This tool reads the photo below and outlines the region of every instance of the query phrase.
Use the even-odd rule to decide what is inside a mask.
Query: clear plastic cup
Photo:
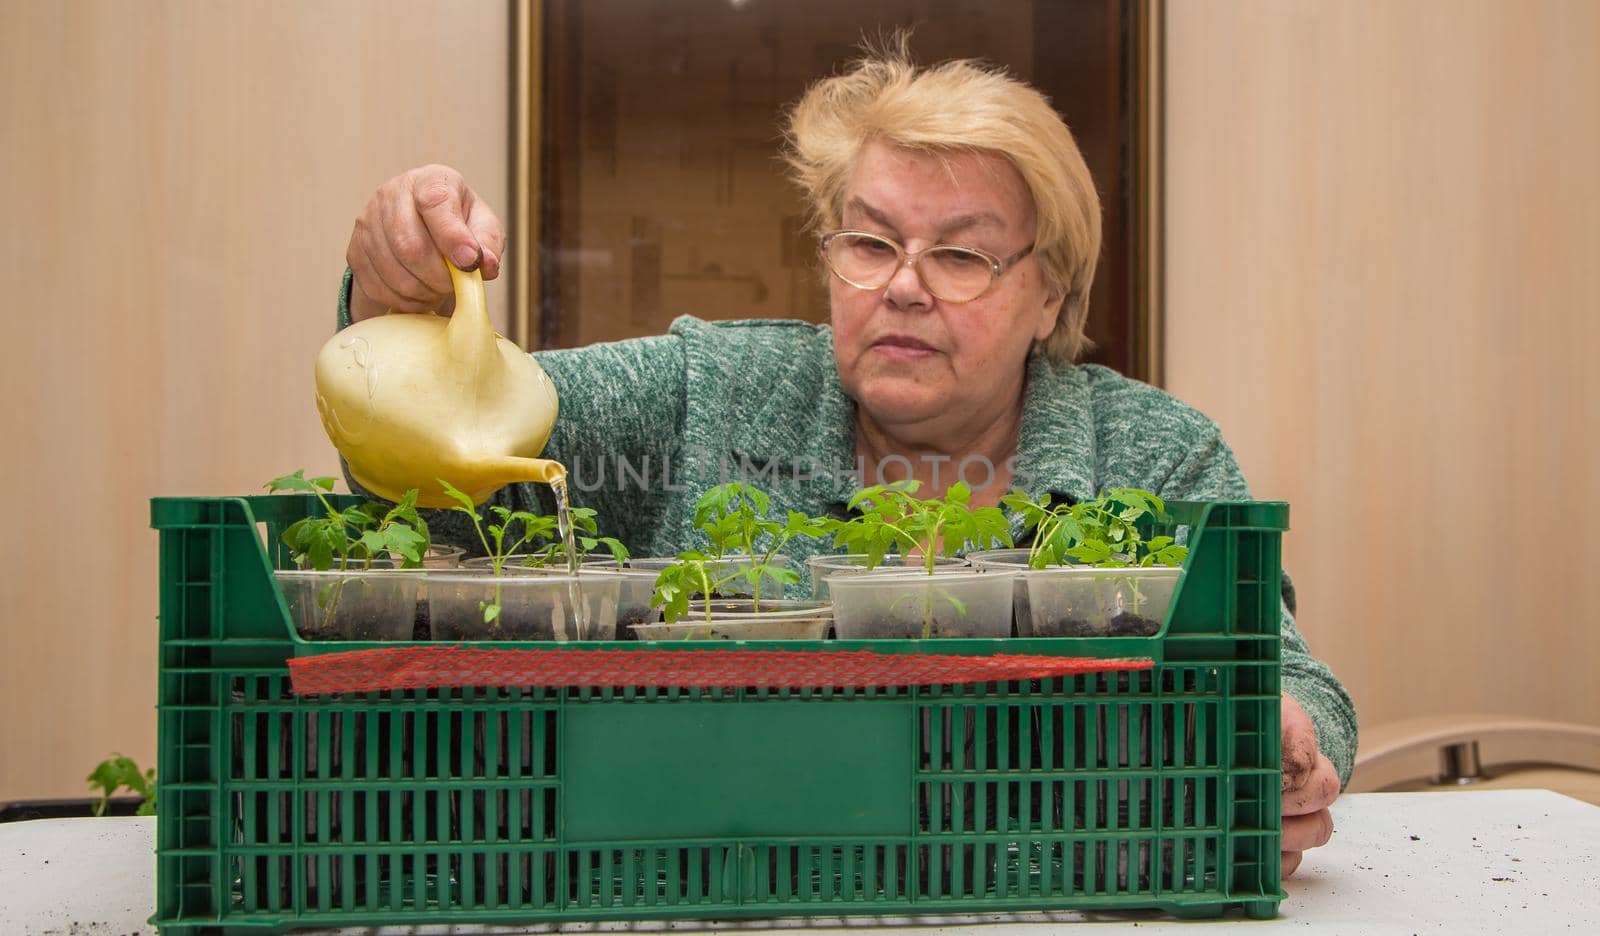
[[[1006,548],[971,553],[967,557],[973,568],[1021,572],[1027,569],[1030,550],[1026,548]],[[1013,616],[1014,632],[1021,636],[1029,633],[1031,628],[1029,597],[1025,578],[1019,574],[1015,581],[1013,602],[1014,608]]]
[[[839,554],[810,557],[806,562],[811,578],[813,599],[821,601],[829,600],[827,578],[832,575],[874,572],[889,572],[926,573],[920,557],[907,558],[897,554],[886,555],[880,564],[871,569],[866,568],[866,554]],[[937,556],[934,561],[936,571],[965,568],[968,560],[958,557]]]
[[[274,574],[297,632],[304,639],[310,641],[343,640],[370,641],[411,640],[416,619],[416,601],[422,574],[400,570],[365,569],[356,571],[277,570]]]
[[[711,564],[711,574],[718,578],[726,577],[741,569],[748,569],[752,562],[750,557],[728,557]],[[628,568],[658,572],[678,562],[675,557],[646,557],[629,559]],[[752,586],[747,578],[738,575],[717,591],[720,597],[752,596]],[[784,583],[764,576],[761,583],[761,595],[783,598]],[[770,562],[771,566],[780,569],[787,569],[790,563],[789,556],[777,555]]]
[[[932,574],[835,573],[827,580],[833,604],[836,634],[840,639],[1003,638],[1010,636],[1015,573],[1000,571],[954,571]]]
[[[1030,616],[1024,624],[1032,637],[1145,637],[1157,635],[1165,620],[1183,569],[1176,567],[1060,567],[1022,572],[1029,595]]]
[[[552,566],[543,564],[543,554],[516,553],[506,557],[502,567],[504,574],[519,573],[528,569],[534,569],[565,572],[569,569],[563,560]],[[580,563],[580,567],[586,569],[617,569],[620,565],[613,558],[587,558]],[[467,559],[461,562],[461,567],[467,569],[493,571],[493,557],[481,556]],[[524,565],[527,560],[536,560],[541,564],[531,565]]]
[[[434,640],[610,640],[616,637],[617,612],[622,576],[597,570],[575,576],[536,572],[498,577],[480,572],[438,573],[428,576],[429,619]],[[498,614],[485,618],[490,605],[499,607]]]
[[[826,640],[832,621],[831,608],[826,602],[777,599],[761,599],[758,611],[754,599],[719,599],[708,603],[703,600],[690,602],[688,614],[671,624],[659,623],[633,625],[633,633],[641,640],[724,639],[733,640]]]

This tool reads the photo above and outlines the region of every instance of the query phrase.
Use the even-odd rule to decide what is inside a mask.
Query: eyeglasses
[[[847,284],[867,291],[885,288],[903,266],[912,266],[925,289],[940,300],[952,303],[971,302],[988,292],[994,283],[1034,249],[1033,243],[1005,259],[974,248],[938,244],[916,252],[908,252],[893,240],[866,232],[845,230],[826,234],[820,238],[820,252],[832,273]]]

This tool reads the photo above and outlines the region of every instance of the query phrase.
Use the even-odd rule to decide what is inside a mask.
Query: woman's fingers
[[[1314,725],[1295,699],[1285,692],[1281,703],[1282,794],[1282,874],[1286,877],[1297,869],[1306,850],[1326,845],[1334,831],[1329,808],[1340,792],[1340,782],[1334,766],[1318,747]]]
[[[440,256],[448,256],[463,271],[476,270],[482,262],[482,249],[476,236],[467,224],[467,208],[473,195],[458,172],[445,166],[425,166],[411,173],[410,202],[405,213],[413,215],[423,228],[417,232],[420,242],[406,245],[420,252],[432,252],[436,265]],[[405,222],[411,219],[403,217],[397,220]]]
[[[1312,769],[1298,778],[1294,784],[1285,788],[1282,794],[1282,811],[1285,816],[1303,816],[1325,809],[1335,801],[1340,791],[1340,785],[1337,773],[1330,760],[1319,751],[1314,756]]]
[[[390,213],[385,224],[386,246],[397,263],[426,290],[428,296],[440,298],[454,291],[440,247],[435,244],[431,230],[419,211],[417,205],[407,196],[394,201],[389,207]]]
[[[1327,844],[1331,839],[1334,829],[1331,811],[1324,809],[1310,814],[1297,816],[1284,816],[1283,821],[1281,850],[1286,853],[1301,852]]]
[[[499,275],[505,251],[506,241],[503,225],[489,206],[468,190],[467,223],[482,250],[482,275],[485,280],[493,280]]]
[[[355,293],[366,300],[357,314],[357,295],[352,295],[352,316],[357,320],[391,309],[413,312],[427,311],[432,306],[426,301],[427,290],[395,261],[381,239],[363,231],[359,224],[347,251],[347,262],[353,273]]]
[[[355,280],[351,308],[356,321],[390,308],[411,312],[437,311],[448,314],[453,304],[453,285],[442,258],[447,256],[462,270],[482,269],[485,280],[499,275],[505,240],[503,227],[494,212],[476,196],[457,171],[446,166],[432,165],[413,169],[382,184],[357,219],[346,256]]]
[[[393,236],[374,236],[375,232],[361,238],[361,245],[383,289],[394,299],[390,308],[410,312],[424,312],[434,308],[443,294],[435,285],[423,281],[397,253]],[[441,273],[445,272],[442,263],[435,257]]]
[[[1303,859],[1306,850],[1323,846],[1330,841],[1334,830],[1331,811],[1324,809],[1314,813],[1298,816],[1285,816],[1283,820],[1281,846],[1281,876],[1286,879],[1297,870]]]
[[[1304,784],[1316,765],[1316,758],[1319,753],[1314,725],[1303,709],[1291,695],[1283,694],[1280,713],[1281,727],[1282,788],[1286,791]]]

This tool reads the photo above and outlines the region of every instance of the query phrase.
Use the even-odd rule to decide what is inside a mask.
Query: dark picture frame
[[[910,26],[912,51],[920,63],[972,56],[1006,68],[1047,94],[1072,128],[1100,191],[1104,216],[1104,246],[1091,296],[1088,332],[1096,347],[1083,359],[1156,384],[1161,382],[1161,0],[810,0],[513,0],[512,178],[511,337],[531,350],[660,333],[679,312],[714,317],[794,317],[825,321],[822,284],[801,227],[798,197],[786,186],[777,157],[782,113],[809,81],[837,70],[859,54],[859,40]]]

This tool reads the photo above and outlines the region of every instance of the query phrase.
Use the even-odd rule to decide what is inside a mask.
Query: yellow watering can
[[[562,464],[539,458],[559,412],[554,385],[531,356],[492,330],[480,272],[464,273],[446,259],[457,299],[453,316],[393,313],[359,322],[333,336],[320,350],[316,363],[317,404],[325,430],[357,482],[385,499],[398,500],[408,489],[419,489],[418,505],[442,508],[454,504],[437,481],[446,480],[481,503],[507,483],[530,481],[549,483],[565,476]]]

